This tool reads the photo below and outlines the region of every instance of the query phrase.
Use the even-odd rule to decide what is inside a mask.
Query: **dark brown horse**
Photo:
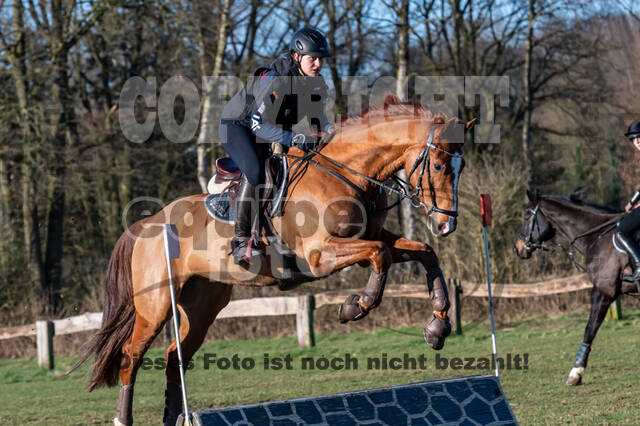
[[[568,196],[542,195],[537,192],[526,191],[532,206],[526,209],[523,228],[515,245],[516,254],[522,259],[529,259],[534,250],[547,248],[546,242],[550,240],[558,233],[571,243],[585,258],[587,275],[593,286],[591,293],[591,309],[582,344],[577,355],[575,364],[568,377],[567,385],[580,385],[586,367],[592,343],[610,305],[621,294],[636,292],[636,284],[621,281],[621,272],[627,268],[627,255],[614,248],[613,237],[616,221],[621,218],[621,213],[612,212],[607,209],[582,202],[576,195]]]
[[[354,264],[374,267],[364,293],[350,296],[341,306],[339,317],[341,322],[360,319],[380,303],[388,269],[394,263],[418,260],[426,270],[426,283],[434,311],[425,326],[425,339],[438,350],[451,330],[447,314],[449,303],[437,256],[429,245],[403,238],[384,229],[386,198],[376,181],[383,182],[402,169],[406,170],[411,185],[417,192],[412,202],[426,209],[430,231],[437,236],[444,236],[456,230],[457,182],[463,167],[462,142],[463,132],[473,124],[458,123],[455,118],[435,113],[420,105],[399,102],[390,96],[382,106],[365,111],[361,116],[348,119],[312,159],[319,164],[308,164],[289,187],[283,216],[272,219],[272,227],[288,249],[293,262],[279,262],[283,255],[270,246],[269,261],[254,270],[246,270],[234,264],[229,252],[233,226],[213,220],[206,212],[203,204],[206,194],[189,196],[173,202],[154,216],[136,222],[119,239],[112,253],[105,283],[103,325],[91,343],[87,356],[95,354],[90,390],[104,384],[112,387],[122,380],[115,424],[132,424],[133,384],[144,353],[172,314],[161,224],[172,223],[178,228],[181,256],[172,263],[180,315],[180,336],[185,363],[189,361],[202,343],[208,329],[218,314],[230,301],[232,285],[267,286],[286,283],[286,287],[323,277]],[[166,401],[164,422],[173,425],[180,411],[181,393],[175,341],[166,351]],[[292,147],[289,155],[302,156],[302,152]],[[351,184],[339,178],[337,174],[347,178]],[[350,171],[326,158],[348,167]]]

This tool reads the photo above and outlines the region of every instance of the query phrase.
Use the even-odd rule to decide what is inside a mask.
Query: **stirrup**
[[[626,293],[627,295],[636,297],[640,297],[640,280],[637,280],[636,283],[636,292],[632,292]]]
[[[235,265],[245,264],[252,265],[252,260],[254,261],[258,258],[264,255],[259,243],[257,244],[254,237],[246,238],[247,237],[240,238],[234,237],[231,242],[232,248],[231,254],[233,254]]]

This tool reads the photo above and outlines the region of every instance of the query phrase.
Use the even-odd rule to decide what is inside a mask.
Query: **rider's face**
[[[294,53],[296,59],[301,58],[299,62],[301,71],[304,75],[313,77],[318,76],[322,68],[323,64],[323,58],[319,57],[314,57],[307,55],[303,55],[302,54],[300,58],[297,53]]]
[[[635,148],[639,151],[640,151],[640,136],[638,136],[631,139],[631,140]]]

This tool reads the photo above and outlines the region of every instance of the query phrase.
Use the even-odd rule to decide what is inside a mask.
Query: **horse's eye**
[[[441,164],[435,163],[433,164],[434,170],[439,172],[443,170],[443,166]]]

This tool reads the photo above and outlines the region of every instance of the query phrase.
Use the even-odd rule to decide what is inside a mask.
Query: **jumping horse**
[[[519,258],[527,260],[536,249],[548,250],[552,247],[548,242],[558,233],[570,242],[570,248],[566,251],[574,265],[585,272],[592,283],[590,315],[585,329],[583,341],[578,352],[575,363],[566,382],[570,386],[580,384],[587,364],[593,341],[611,303],[615,301],[620,294],[628,294],[637,296],[635,283],[623,282],[621,276],[629,272],[627,255],[616,249],[613,237],[616,223],[624,214],[614,212],[602,207],[582,202],[579,197],[579,193],[574,193],[569,196],[545,195],[532,191],[526,191],[532,206],[525,210],[523,228],[515,244],[514,250]],[[573,258],[571,246],[584,256],[586,263],[585,268],[578,265]]]
[[[161,224],[172,223],[177,227],[181,256],[172,263],[180,318],[180,336],[185,364],[192,358],[218,314],[229,302],[233,285],[270,286],[285,283],[291,289],[295,284],[324,277],[351,265],[372,266],[370,278],[363,292],[352,295],[339,307],[340,322],[358,320],[380,304],[388,271],[393,263],[419,261],[426,270],[426,284],[434,311],[425,324],[424,336],[430,346],[439,350],[452,329],[446,314],[450,305],[438,258],[430,246],[422,242],[408,240],[383,228],[388,209],[384,189],[394,189],[383,183],[403,168],[409,176],[405,194],[416,207],[423,207],[428,217],[428,229],[436,236],[442,237],[454,232],[456,226],[458,181],[464,165],[462,154],[464,134],[476,120],[465,123],[443,113],[436,113],[417,103],[404,103],[389,95],[383,105],[364,110],[360,115],[348,118],[321,148],[308,154],[292,147],[287,154],[289,164],[303,160],[307,163],[289,184],[282,216],[271,218],[271,225],[296,260],[285,268],[267,262],[256,271],[235,265],[229,255],[233,226],[213,220],[206,212],[202,202],[208,194],[193,195],[174,201],[156,214],[136,222],[123,233],[114,247],[106,273],[102,327],[96,334],[78,365],[95,354],[89,391],[101,385],[114,386],[121,382],[115,424],[133,424],[132,406],[134,382],[144,354],[172,315]],[[181,405],[181,392],[175,340],[166,351],[165,424],[175,424]]]

